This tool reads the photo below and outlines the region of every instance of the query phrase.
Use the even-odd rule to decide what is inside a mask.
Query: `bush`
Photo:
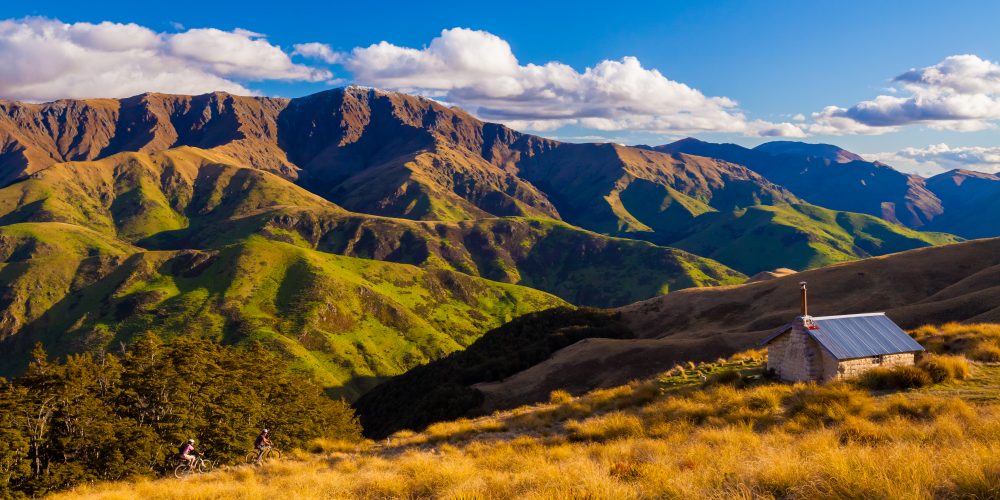
[[[890,368],[875,368],[864,373],[855,379],[856,385],[872,390],[897,390],[924,387],[933,384],[933,378],[925,371],[915,366],[899,366]]]
[[[964,380],[970,377],[970,373],[969,364],[965,357],[961,356],[940,355],[932,354],[925,354],[917,366],[927,372],[935,383],[940,383],[952,380]]]

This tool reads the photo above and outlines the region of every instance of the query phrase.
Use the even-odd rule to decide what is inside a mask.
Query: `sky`
[[[175,1],[171,2],[6,1],[0,14],[0,98],[41,102],[60,98],[123,97],[149,91],[196,94],[216,90],[247,94],[295,97],[353,83],[415,93],[463,108],[484,119],[560,140],[660,144],[688,136],[749,146],[776,139],[831,143],[905,170],[929,175],[955,167],[1000,172],[1000,29],[1000,2],[856,1],[574,2],[295,2]]]

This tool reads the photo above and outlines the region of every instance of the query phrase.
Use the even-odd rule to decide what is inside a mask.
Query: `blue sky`
[[[260,70],[213,67],[206,78],[220,78],[256,93],[294,97],[363,79],[362,83],[399,87],[467,107],[481,116],[565,139],[599,138],[629,143],[662,143],[686,135],[753,146],[783,134],[811,142],[831,142],[857,152],[873,154],[909,170],[929,172],[963,164],[984,170],[1000,169],[1000,142],[995,127],[1000,116],[985,108],[1000,104],[1000,76],[991,73],[991,62],[1000,60],[999,2],[724,2],[570,3],[538,2],[202,2],[136,2],[21,2],[5,5],[2,17],[17,21],[33,15],[66,23],[134,23],[155,33],[181,33],[191,29],[214,28],[228,33],[238,28],[266,36],[266,42],[285,52],[294,64]],[[429,66],[418,66],[401,75],[394,67],[372,68],[390,52],[348,58],[353,49],[387,41],[393,49],[424,49],[451,27],[490,33],[495,38],[453,37],[453,47],[495,47],[494,38],[506,43],[519,66],[515,80],[542,78],[545,89],[565,84],[577,89],[561,109],[544,109],[543,89],[500,98],[487,75],[466,73],[467,87],[440,82],[426,75]],[[605,78],[578,76],[605,61],[616,62],[605,69],[618,75],[629,69],[664,91],[657,93],[599,95],[592,89],[611,84]],[[926,84],[926,75],[954,74],[955,81],[965,82],[971,69],[985,67],[983,86],[956,92],[957,85]],[[322,44],[339,57],[335,63],[293,54],[295,44]],[[35,85],[0,97],[43,100],[62,87]],[[549,76],[526,76],[525,65],[543,66],[554,61],[569,66],[577,75],[550,66]],[[916,87],[893,79],[913,68],[926,69]],[[873,102],[882,95],[902,102],[879,102],[877,111],[858,103]],[[906,105],[934,100],[936,105],[914,111]],[[824,117],[813,116],[829,106],[839,107]],[[976,60],[948,60],[956,55],[974,55]],[[627,55],[636,58],[636,65],[620,64]],[[95,89],[113,88],[94,79]],[[656,81],[650,71],[657,70],[664,81]],[[196,50],[201,39],[193,39],[189,46]],[[331,73],[322,76],[303,67]]]

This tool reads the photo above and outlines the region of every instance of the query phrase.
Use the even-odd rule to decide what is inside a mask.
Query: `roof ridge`
[[[813,320],[823,320],[845,318],[859,317],[874,316],[884,316],[886,312],[877,312],[873,313],[869,313],[849,314],[842,315],[820,316],[814,316],[810,318]]]

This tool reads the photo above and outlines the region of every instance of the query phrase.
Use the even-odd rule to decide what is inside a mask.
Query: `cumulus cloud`
[[[322,81],[332,77],[329,71],[295,63],[280,47],[272,44],[261,34],[239,29],[229,32],[216,29],[192,29],[177,33],[159,33],[137,24],[103,23],[67,23],[45,18],[0,20],[0,98],[40,101],[62,98],[123,97],[150,91],[191,94],[220,90],[244,94],[253,93],[244,86],[244,82],[267,80]]]
[[[965,169],[993,173],[1000,173],[1000,147],[951,147],[943,143],[920,148],[906,148],[897,152],[868,154],[863,156],[870,160],[880,161],[910,171],[930,175],[954,169]]]
[[[443,31],[424,48],[401,47],[384,41],[367,47],[359,47],[337,58],[351,72],[358,83],[418,93],[459,105],[486,119],[505,122],[513,126],[533,130],[550,130],[567,125],[576,125],[601,131],[634,130],[664,133],[714,131],[773,136],[803,136],[803,130],[795,124],[749,121],[731,98],[706,96],[697,89],[668,78],[657,70],[644,67],[636,57],[601,61],[581,72],[563,63],[521,64],[506,41],[488,32],[457,28]],[[299,52],[320,55],[322,48],[310,47]]]
[[[812,133],[839,134],[877,134],[895,130],[903,126],[921,124],[934,128],[961,131],[975,131],[993,127],[1000,118],[1000,64],[972,55],[954,55],[932,66],[910,70],[896,77],[891,95],[879,95],[873,99],[860,102],[847,108],[832,106],[812,115],[814,122],[807,129]]]
[[[312,42],[311,43],[295,44],[293,47],[293,55],[299,55],[303,57],[319,60],[329,64],[335,64],[340,62],[340,54],[332,50],[328,45],[322,43]]]

